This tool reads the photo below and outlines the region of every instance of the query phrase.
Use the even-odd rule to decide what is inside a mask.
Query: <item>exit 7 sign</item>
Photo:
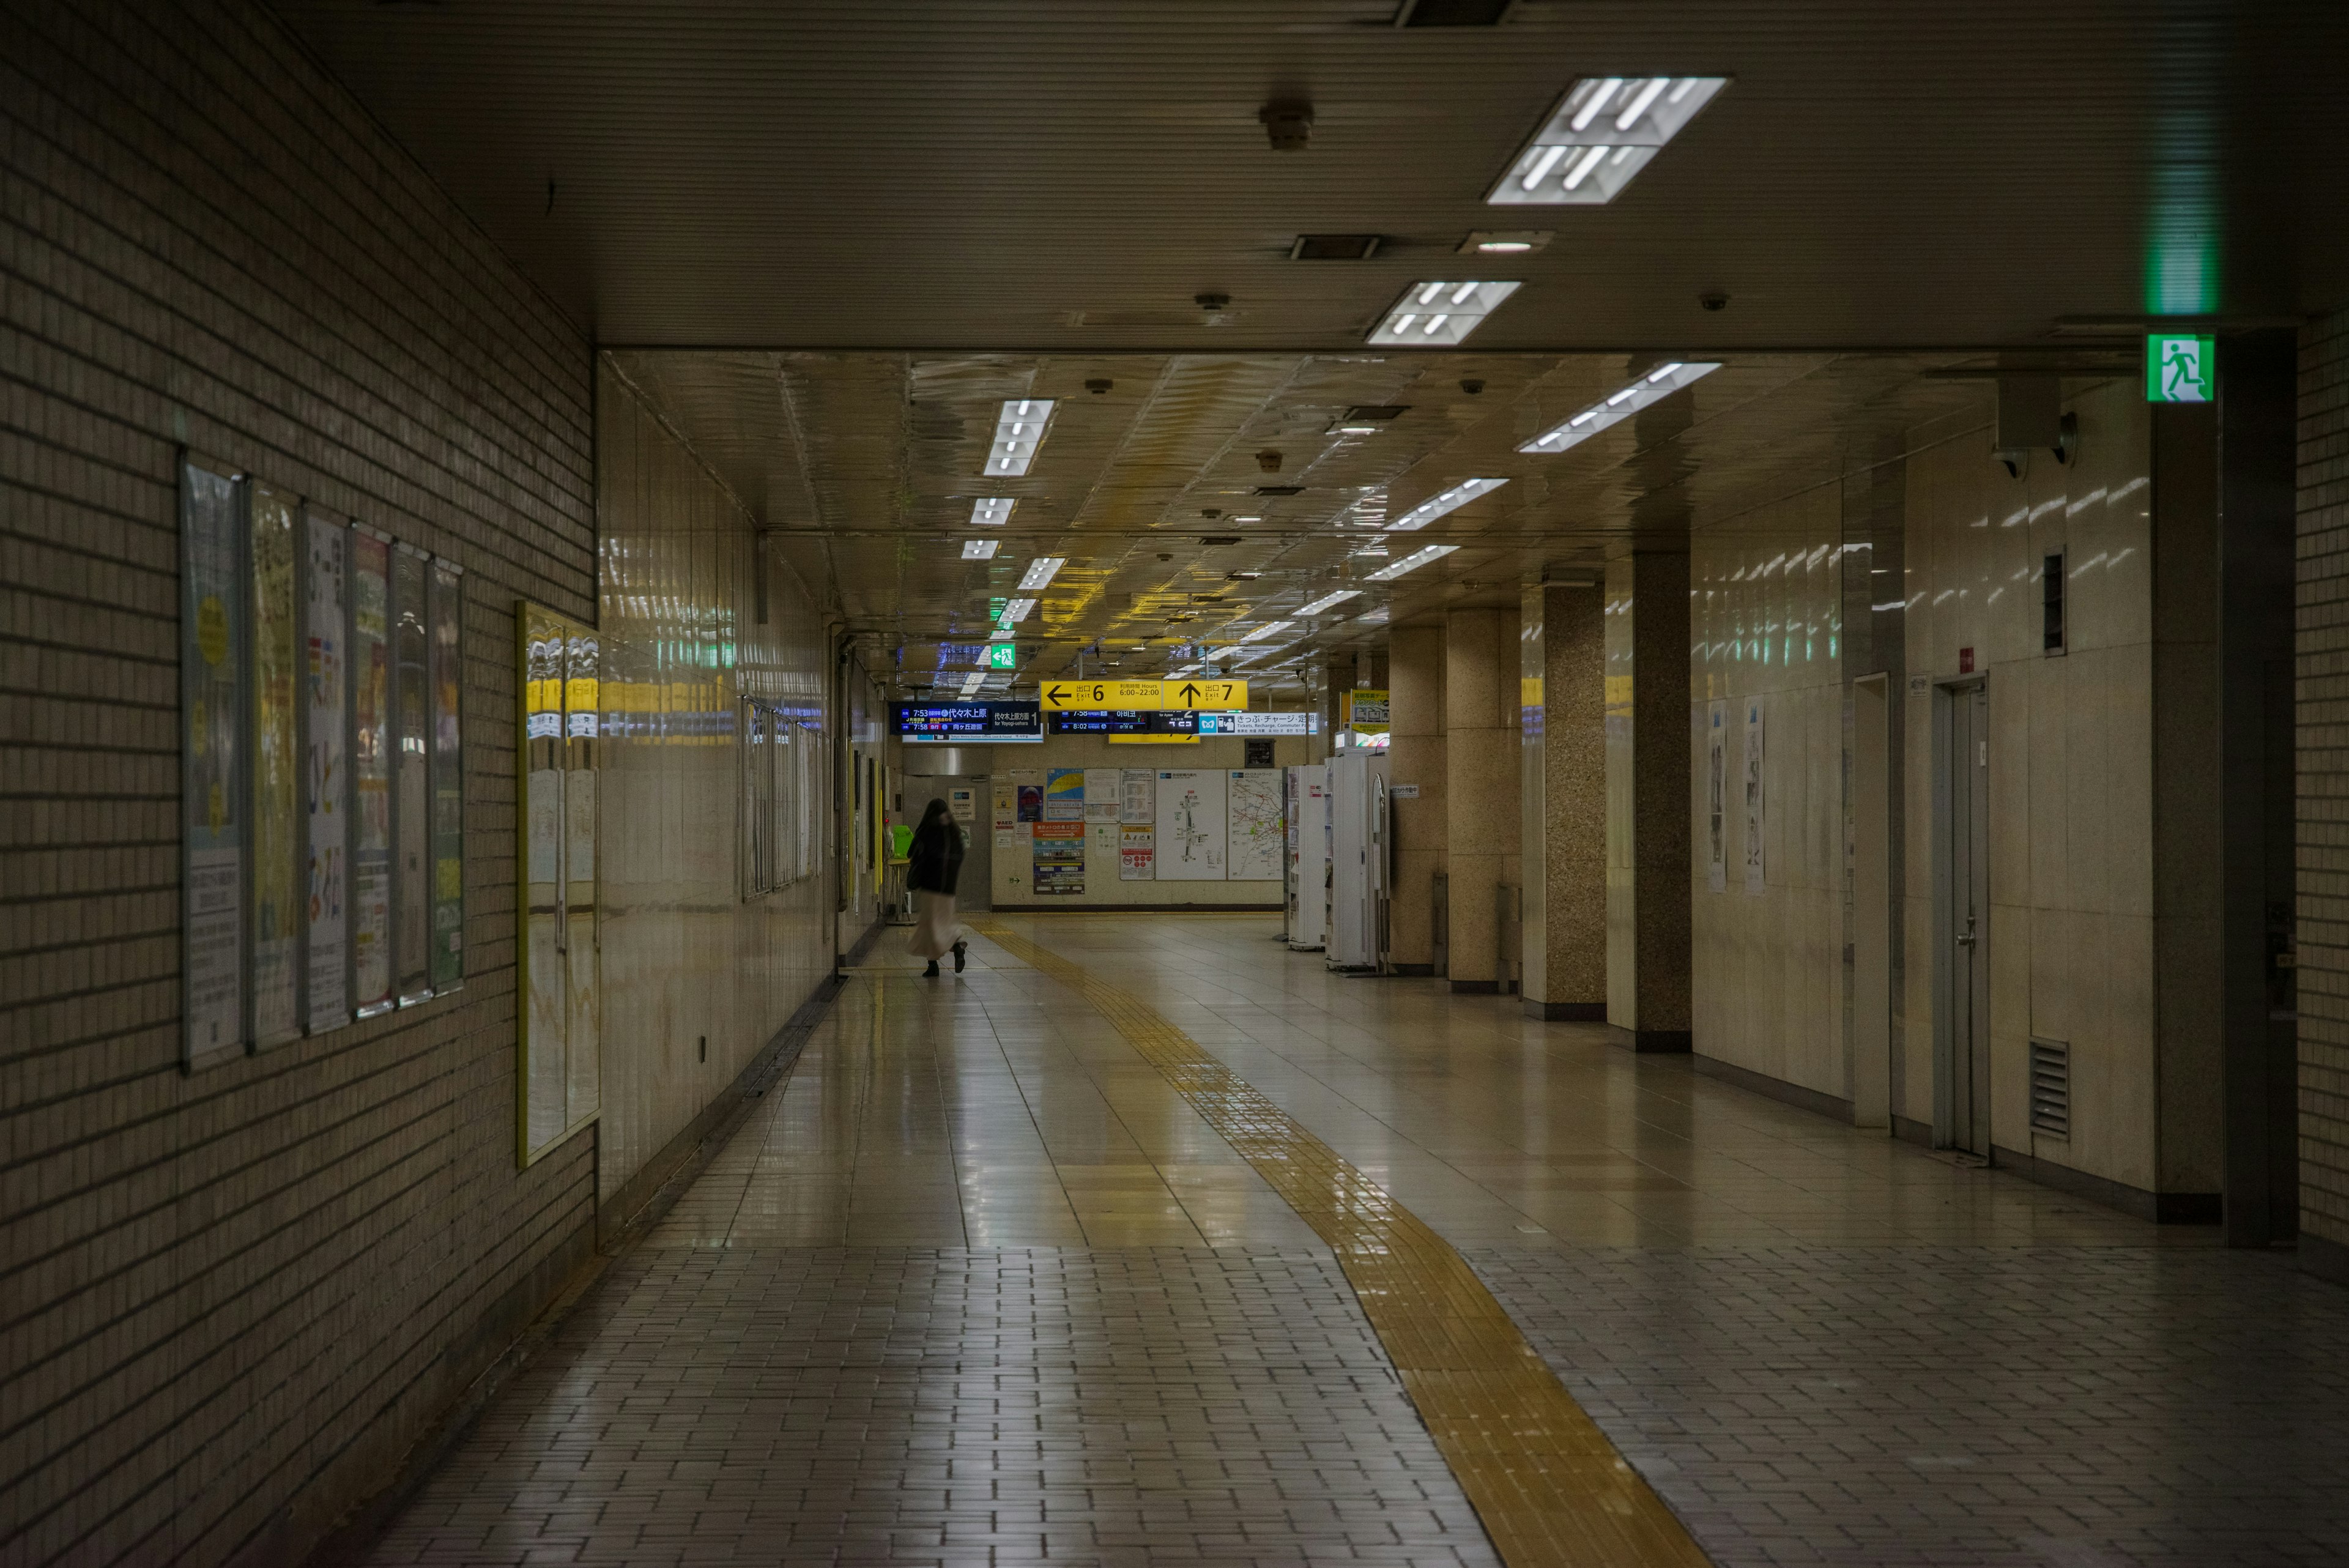
[[[2216,400],[2215,343],[2212,337],[2172,334],[2147,334],[2145,355],[2147,400],[2151,402],[2207,403]]]

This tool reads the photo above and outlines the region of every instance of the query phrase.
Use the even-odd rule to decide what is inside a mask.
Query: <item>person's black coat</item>
[[[908,888],[954,895],[964,854],[963,836],[949,817],[928,821],[917,827],[909,850],[907,883]]]

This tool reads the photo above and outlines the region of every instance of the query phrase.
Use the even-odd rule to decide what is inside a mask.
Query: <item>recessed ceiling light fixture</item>
[[[985,469],[989,475],[1026,475],[1048,428],[1054,406],[1052,400],[1023,399],[1004,401]]]
[[[1416,551],[1368,576],[1367,581],[1386,581],[1397,578],[1457,550],[1460,546],[1445,545],[1431,545]]]
[[[975,500],[970,524],[978,526],[1000,526],[1008,521],[1017,504],[1016,499],[1002,497],[985,497]]]
[[[1457,254],[1520,254],[1545,249],[1553,237],[1551,231],[1474,231],[1456,248]]]
[[[1278,634],[1289,627],[1291,623],[1286,620],[1280,620],[1265,623],[1248,631],[1237,640],[1243,643],[1255,642]]]
[[[985,671],[974,670],[967,676],[960,690],[960,693],[963,697],[968,698],[977,693],[984,684],[986,678]]]
[[[1462,342],[1486,317],[1521,286],[1516,281],[1437,281],[1415,282],[1371,332],[1368,342],[1381,346],[1445,347]]]
[[[1722,367],[1718,362],[1674,362],[1660,365],[1638,379],[1582,410],[1551,430],[1517,446],[1519,452],[1553,454],[1566,451],[1617,422],[1645,409]]]
[[[998,626],[1008,628],[1024,620],[1035,608],[1037,600],[1032,597],[1022,597],[1012,598],[1007,603],[998,620]]]
[[[971,538],[964,542],[962,555],[964,559],[989,559],[995,556],[999,546],[999,541],[993,539]]]
[[[1508,483],[1506,478],[1470,478],[1443,492],[1407,512],[1387,525],[1387,531],[1414,531]]]
[[[1007,628],[1001,628],[991,632],[989,639],[990,643],[1001,643],[1013,641],[1017,634]]]
[[[1729,82],[1725,77],[1608,77],[1580,78],[1489,192],[1487,204],[1599,204],[1611,201],[1650,160]]]
[[[1030,564],[1019,584],[1019,588],[1025,590],[1037,590],[1047,587],[1065,561],[1064,557],[1042,556],[1035,559]]]
[[[1340,589],[1330,593],[1300,607],[1297,613],[1299,617],[1319,615],[1338,605],[1361,596],[1361,590],[1351,589]]]

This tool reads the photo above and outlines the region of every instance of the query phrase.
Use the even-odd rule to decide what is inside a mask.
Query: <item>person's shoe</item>
[[[967,955],[967,941],[957,940],[952,947],[955,971],[959,974],[965,971]]]
[[[933,959],[928,964],[923,975],[926,978],[939,976],[941,971],[938,962]]]

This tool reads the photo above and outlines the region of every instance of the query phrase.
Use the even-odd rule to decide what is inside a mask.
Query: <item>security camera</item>
[[[1485,388],[1485,383],[1483,379],[1475,378],[1466,378],[1459,383],[1462,392],[1472,396],[1481,394]]]
[[[1700,294],[1697,300],[1702,308],[1709,312],[1718,312],[1726,308],[1730,300],[1729,294],[1717,290],[1711,290]]]

